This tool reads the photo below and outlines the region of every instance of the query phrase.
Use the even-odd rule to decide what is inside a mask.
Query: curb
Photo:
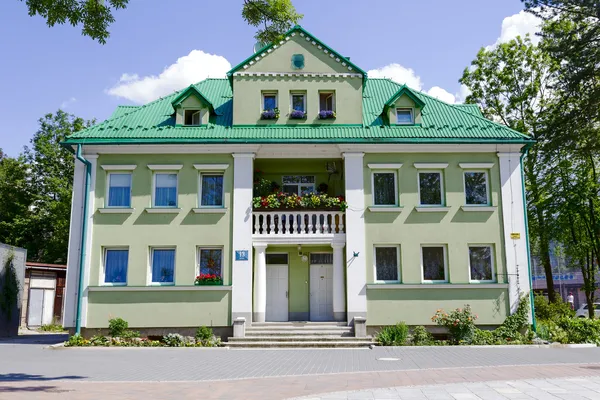
[[[594,348],[599,347],[595,344],[588,343],[578,344],[572,344],[550,343],[545,344],[513,345],[465,345],[443,346],[374,346],[374,348],[442,348],[446,348],[450,347],[457,348],[498,348],[502,349],[511,348],[542,348],[546,349],[551,348]]]

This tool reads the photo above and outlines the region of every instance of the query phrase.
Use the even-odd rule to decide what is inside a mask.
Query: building
[[[230,332],[233,322],[243,317],[247,322],[307,320],[363,321],[371,328],[403,321],[410,325],[429,324],[436,310],[472,305],[481,325],[496,326],[517,306],[519,296],[529,293],[530,281],[521,160],[531,140],[524,135],[484,118],[476,105],[451,105],[387,79],[370,79],[362,69],[298,25],[279,42],[262,48],[231,70],[226,79],[209,79],[142,106],[120,106],[107,121],[72,135],[64,143],[76,156],[64,326],[86,329],[106,328],[110,317],[120,316],[136,329],[170,331],[208,325]],[[328,194],[310,208],[265,209],[269,201],[253,200],[253,192],[266,189],[295,195],[317,190]],[[198,273],[216,274],[223,284],[194,286]],[[347,208],[335,201],[336,196],[344,196]],[[297,199],[290,196],[287,204],[297,205]]]
[[[21,313],[21,326],[26,327],[33,328],[51,324],[62,324],[64,291],[66,280],[66,265],[30,262],[26,262],[25,269],[25,275]]]

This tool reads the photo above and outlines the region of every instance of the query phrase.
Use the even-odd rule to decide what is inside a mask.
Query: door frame
[[[275,251],[273,252],[269,252],[265,254],[265,258],[269,254],[281,254],[279,255],[285,254],[287,258],[287,264],[268,264],[265,259],[265,264],[266,269],[272,266],[279,267],[285,266],[287,269],[287,288],[286,292],[287,306],[287,316],[286,321],[282,321],[284,322],[289,321],[289,317],[290,313],[289,309],[290,307],[290,300],[289,302],[290,296],[289,292],[290,290],[290,257],[288,252],[279,252]],[[266,306],[268,303],[268,299],[266,299],[265,312],[265,322],[281,322],[279,321],[268,321],[266,314]],[[268,280],[267,280],[265,289],[268,294]]]
[[[312,288],[311,279],[311,270],[312,265],[331,265],[332,267],[332,287],[333,285],[333,263],[331,264],[312,264],[310,259],[310,255],[313,254],[331,254],[333,258],[333,251],[318,251],[316,252],[310,252],[309,257],[308,268],[309,280],[308,278],[309,285],[308,289],[309,293],[309,321],[312,321],[311,316],[312,307],[311,306],[311,292]],[[331,312],[332,316],[332,320],[330,321],[334,321],[333,308],[333,304]],[[329,322],[327,321],[317,321],[320,322]]]

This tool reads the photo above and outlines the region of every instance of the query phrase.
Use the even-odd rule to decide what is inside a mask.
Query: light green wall
[[[263,172],[263,177],[269,180],[274,181],[282,185],[282,175],[315,175],[315,186],[317,189],[319,184],[324,183],[328,184],[328,195],[344,195],[343,173],[343,160],[339,159],[257,159],[254,164],[255,168]],[[339,172],[330,177],[326,170],[326,166],[327,162],[334,162]]]
[[[102,214],[97,211],[93,213],[94,223],[93,227],[90,278],[90,286],[99,286],[102,281],[103,248],[129,246],[129,255],[127,285],[132,286],[144,286],[148,285],[150,248],[154,246],[176,246],[175,285],[193,285],[197,270],[196,254],[198,246],[223,247],[223,278],[225,284],[231,284],[231,214],[233,179],[233,164],[231,155],[193,155],[177,154],[175,155],[99,155],[95,191],[95,209],[104,207],[107,172],[101,168],[101,164],[137,164],[132,176],[132,207],[136,210],[131,214]],[[198,187],[198,171],[192,166],[196,164],[228,163],[231,165],[224,173],[225,198],[224,203],[227,210],[225,214],[196,214],[191,210],[197,207]],[[144,209],[151,206],[151,193],[153,174],[148,168],[147,164],[183,164],[183,168],[179,171],[178,204],[181,209],[177,214],[148,214]],[[182,307],[175,301],[165,301],[162,307],[166,314],[173,313],[173,318],[185,319],[191,308]],[[133,315],[139,307],[140,318],[145,315],[150,319],[150,313],[145,312],[147,305],[130,301],[127,307]],[[88,320],[93,321],[104,320],[105,315],[94,315],[95,311],[103,312],[107,310],[105,306],[100,307],[90,305]],[[220,321],[226,320],[229,307],[218,307],[212,312],[220,314]],[[115,293],[121,300],[131,296],[142,296],[136,293]],[[160,293],[156,296],[163,296],[177,298],[175,294],[167,293]],[[194,295],[198,302],[204,301],[202,295]],[[211,305],[197,304],[198,309]],[[93,294],[93,296],[109,296],[105,294]]]
[[[120,317],[126,320],[131,328],[172,327],[221,326],[230,326],[231,291],[204,291],[192,288],[188,291],[98,292],[91,292],[89,296],[87,328],[103,328],[108,327],[108,319],[116,317]]]
[[[233,83],[234,93],[233,99],[234,125],[304,125],[317,123],[322,124],[362,124],[362,78],[306,77],[241,76],[235,75]],[[292,39],[246,69],[239,70],[242,72],[339,73],[358,73],[349,70],[300,36],[296,35]],[[279,120],[261,120],[260,115],[262,111],[262,92],[278,92],[278,107],[281,114]],[[306,92],[307,99],[307,118],[303,120],[292,120],[288,118],[291,109],[290,96],[290,91],[297,91]],[[336,119],[319,120],[319,91],[335,91],[335,99]],[[305,67],[301,70],[295,70],[291,68],[291,57],[295,54],[303,54],[305,59]]]
[[[397,124],[397,120],[396,109],[399,108],[412,108],[415,121],[415,124],[422,124],[421,109],[416,107],[414,101],[407,96],[403,95],[398,98],[393,107],[388,108],[388,119],[391,125]]]

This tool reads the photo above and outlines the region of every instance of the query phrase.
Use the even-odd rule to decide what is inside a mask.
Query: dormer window
[[[201,111],[197,109],[186,109],[184,112],[184,125],[189,126],[197,126],[201,125]]]
[[[409,108],[397,108],[396,111],[397,122],[395,122],[399,125],[409,125],[414,124],[414,122],[413,109]]]

